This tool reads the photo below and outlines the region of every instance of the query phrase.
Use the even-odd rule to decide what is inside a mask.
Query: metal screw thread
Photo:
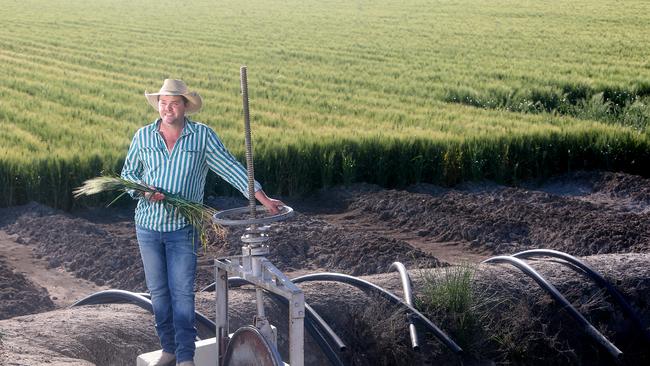
[[[252,218],[256,218],[256,202],[255,198],[254,175],[253,155],[250,122],[247,77],[247,66],[241,66],[240,71],[241,88],[243,107],[243,111],[245,127],[245,137],[246,157],[248,181],[248,194],[250,213]]]

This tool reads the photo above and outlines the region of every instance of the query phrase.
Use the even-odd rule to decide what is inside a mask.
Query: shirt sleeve
[[[140,160],[138,159],[139,141],[138,137],[139,133],[136,133],[132,141],[130,146],[126,157],[124,163],[121,173],[121,178],[134,182],[141,183],[141,179],[143,171],[143,166]],[[126,192],[133,198],[140,198],[138,194],[134,190],[130,190]]]
[[[206,161],[209,168],[234,187],[248,198],[248,178],[246,169],[242,165],[225,147],[217,135],[212,129],[208,128],[206,139]],[[263,188],[259,182],[255,181],[254,185],[255,193]]]

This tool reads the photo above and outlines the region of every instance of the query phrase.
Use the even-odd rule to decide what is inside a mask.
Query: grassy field
[[[239,78],[239,65],[248,65],[257,176],[272,193],[293,194],[328,185],[362,180],[395,187],[419,181],[446,184],[484,177],[508,183],[580,168],[620,169],[643,174],[650,161],[650,138],[648,133],[650,82],[650,3],[643,1],[499,1],[477,0],[441,1],[311,1],[307,0],[201,1],[42,0],[0,1],[0,62],[3,72],[0,83],[0,204],[11,205],[34,199],[59,207],[71,208],[71,188],[102,171],[118,171],[134,131],[157,117],[142,95],[145,89],[156,92],[165,77],[182,78],[204,97],[204,109],[193,118],[213,126],[235,154],[244,155]],[[212,177],[207,192],[224,191],[223,185],[215,185]]]

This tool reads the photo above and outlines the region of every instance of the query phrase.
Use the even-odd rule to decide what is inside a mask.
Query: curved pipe
[[[321,330],[325,332],[334,343],[340,352],[344,352],[347,348],[344,342],[340,339],[336,333],[329,325],[309,304],[305,303],[306,314],[308,314],[310,320],[315,320],[314,325]]]
[[[153,314],[153,309],[149,293],[135,293],[123,290],[116,290],[112,289],[98,292],[90,295],[70,305],[70,307],[89,305],[107,304],[116,303],[130,303],[139,306]],[[329,344],[323,334],[314,323],[307,318],[306,326],[311,335],[319,345],[333,365],[338,366],[342,366],[343,364]],[[207,328],[212,335],[216,335],[216,324],[199,312],[196,312],[196,318],[199,323]],[[342,342],[333,332],[329,326],[325,323],[325,327],[331,331],[335,342],[341,351],[344,351],[346,346]],[[234,276],[232,283],[233,287],[241,286],[250,282]],[[276,294],[270,293],[278,301],[284,300],[284,304],[288,306],[288,301],[282,297]],[[317,319],[323,320],[311,308],[312,314],[306,313]]]
[[[456,354],[460,354],[464,351],[456,343],[425,316],[412,306],[408,304],[398,297],[390,292],[370,282],[348,275],[333,273],[315,273],[301,276],[293,279],[292,282],[297,283],[315,281],[329,281],[345,283],[356,287],[362,290],[377,294],[397,305],[407,309],[414,315],[416,319],[420,321],[441,341]]]
[[[621,307],[626,314],[634,321],[645,337],[646,341],[650,341],[650,334],[643,324],[641,317],[637,314],[619,291],[608,281],[601,275],[585,263],[573,256],[560,251],[543,249],[534,249],[520,252],[512,255],[513,257],[522,258],[529,258],[543,256],[558,258],[570,263],[574,266],[567,266],[577,272],[576,267],[583,271],[584,274],[595,282],[599,286],[605,289],[610,295]]]
[[[313,323],[308,321],[309,322],[305,322],[305,327],[306,325],[308,331],[311,335],[313,339],[317,342],[320,348],[324,353],[332,365],[337,366],[344,366],[344,363],[340,359],[335,351],[332,347],[329,342],[326,341],[326,336]]]
[[[229,277],[228,279],[228,283],[229,287],[233,288],[240,287],[246,285],[251,284],[250,282],[239,277]],[[215,290],[215,282],[213,282],[199,291],[201,292],[214,292]]]
[[[404,296],[404,300],[408,305],[413,306],[412,295],[412,287],[410,277],[407,271],[405,266],[400,262],[394,262],[389,266],[389,271],[397,270],[399,272],[400,278],[402,284]],[[414,350],[419,350],[419,343],[417,331],[415,326],[411,318],[409,316],[409,332],[413,351]]]
[[[526,263],[520,259],[509,256],[496,256],[483,261],[482,263],[507,263],[516,267],[534,280],[560,304],[562,308],[566,310],[583,328],[586,333],[594,340],[600,344],[618,361],[622,358],[623,353],[602,334],[573,307],[573,306],[556,288],[542,277],[542,276]]]
[[[326,333],[329,337],[336,344],[340,351],[344,351],[346,347],[338,337],[316,313],[309,315],[309,311],[314,311],[310,307],[307,311],[308,304],[305,304],[306,315],[305,320],[305,326],[312,337],[320,347],[321,349],[332,365],[337,366],[342,366],[344,365],[331,345],[327,340]],[[287,299],[279,295],[266,291],[264,291],[268,294],[277,302],[289,307],[289,303]],[[319,328],[318,321],[314,322],[314,319],[310,317],[313,316],[316,315],[327,327],[327,329]],[[328,330],[332,332],[331,335],[327,333]],[[324,330],[326,334],[322,334]]]
[[[152,301],[148,298],[149,294],[135,293],[123,290],[114,290],[106,290],[94,293],[70,305],[70,307],[89,305],[120,303],[130,303],[138,306],[146,310],[151,313],[153,313]],[[197,322],[209,330],[212,335],[215,335],[216,324],[199,312],[195,312]]]
[[[77,301],[68,307],[88,305],[93,305],[115,303],[130,303],[138,306],[152,313],[153,309],[150,299],[146,298],[143,293],[135,293],[123,290],[103,290],[105,291],[100,291],[87,296],[82,299]]]

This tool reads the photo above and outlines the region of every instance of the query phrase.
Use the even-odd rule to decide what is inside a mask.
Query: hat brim
[[[198,93],[194,92],[190,92],[183,94],[161,93],[147,93],[145,90],[145,97],[150,105],[157,111],[159,110],[158,105],[159,96],[183,96],[188,100],[185,111],[185,114],[192,114],[197,112],[201,109],[202,105],[202,99]]]

